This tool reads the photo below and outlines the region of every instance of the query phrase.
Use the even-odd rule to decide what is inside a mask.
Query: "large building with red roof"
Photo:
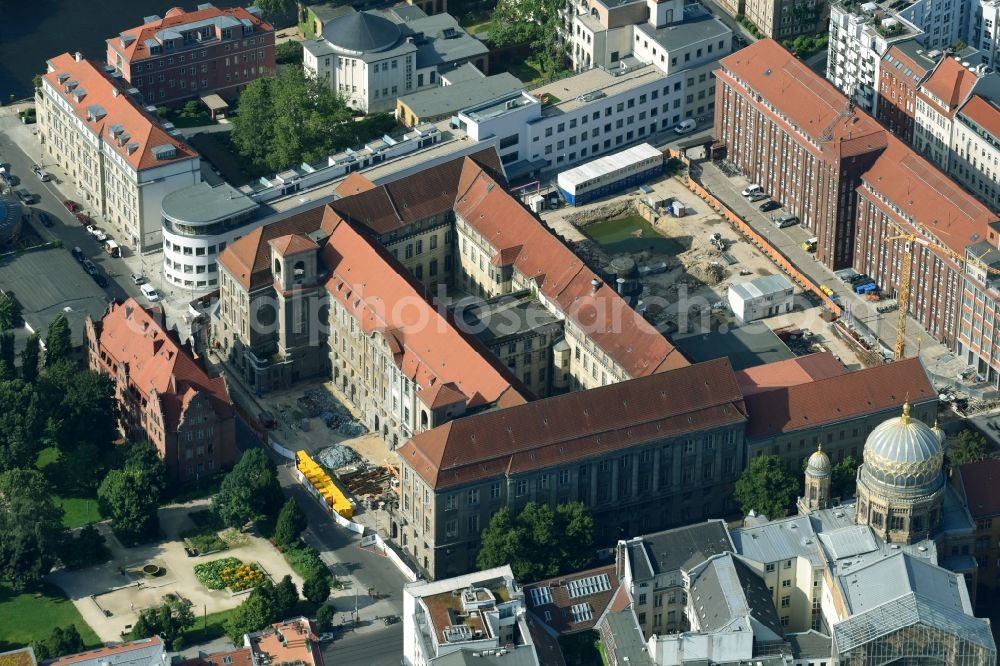
[[[987,459],[977,462],[964,464],[956,467],[952,475],[952,480],[976,526],[974,554],[978,564],[977,582],[981,589],[977,595],[980,601],[987,602],[996,597],[984,595],[983,590],[995,595],[1000,585],[1000,494],[996,491],[1000,483],[1000,459]]]
[[[201,3],[193,12],[177,7],[169,9],[164,16],[145,16],[142,25],[123,31],[116,37],[107,40],[107,64],[141,92],[147,104],[164,104],[215,94],[231,101],[252,81],[275,73],[275,38],[273,26],[263,20],[257,7],[216,8],[210,3]]]
[[[101,321],[86,320],[86,328],[89,366],[92,370],[108,374],[115,382],[121,429],[130,440],[146,439],[156,447],[172,480],[184,481],[215,473],[233,464],[237,458],[233,411],[226,382],[222,376],[210,377],[200,362],[165,329],[158,318],[131,298],[121,304],[113,304]]]
[[[81,197],[83,206],[121,246],[138,252],[159,248],[162,243],[161,203],[164,196],[175,190],[200,182],[200,156],[181,139],[179,131],[168,129],[143,109],[141,97],[98,66],[76,54],[65,53],[49,60],[38,93],[37,114],[39,133],[46,159],[63,167]]]

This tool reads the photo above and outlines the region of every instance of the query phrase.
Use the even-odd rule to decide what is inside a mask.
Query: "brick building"
[[[981,603],[990,603],[995,599],[1000,580],[1000,495],[995,491],[1000,480],[1000,460],[988,459],[958,466],[952,474],[952,481],[976,525],[974,549],[974,555],[978,564],[977,582],[980,587],[977,596]]]
[[[165,463],[169,477],[177,481],[193,480],[202,475],[210,475],[232,465],[237,459],[233,410],[225,380],[221,377],[209,377],[200,363],[163,328],[158,318],[130,298],[122,304],[113,304],[101,321],[86,320],[86,329],[89,368],[114,378],[119,409],[119,424],[126,437],[132,440],[146,439],[156,447]]]
[[[915,128],[916,96],[920,85],[935,67],[943,53],[934,57],[916,41],[910,40],[894,44],[882,57],[876,91],[875,115],[889,130],[906,143],[911,144],[914,139]]]
[[[832,269],[851,267],[854,254],[855,230],[854,191],[866,171],[886,146],[886,133],[872,118],[857,110],[833,87],[773,40],[762,40],[721,60],[717,76],[715,138],[727,145],[729,159],[802,222],[819,240],[816,257]]]
[[[255,79],[275,74],[275,37],[273,27],[262,19],[258,8],[218,8],[209,3],[202,3],[195,11],[187,12],[177,7],[168,10],[162,18],[156,15],[145,17],[142,25],[122,32],[116,37],[107,40],[107,63],[142,93],[145,101],[150,104],[167,104],[194,97],[201,97],[215,93],[227,100],[234,100],[242,89]]]

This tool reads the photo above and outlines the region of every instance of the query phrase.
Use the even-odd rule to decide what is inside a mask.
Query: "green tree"
[[[24,381],[32,384],[36,379],[38,375],[38,369],[40,354],[40,339],[37,333],[32,333],[27,339],[24,348],[21,353],[21,375]]]
[[[295,499],[289,498],[283,507],[277,519],[274,535],[274,540],[279,546],[286,548],[294,546],[298,541],[300,535],[307,526],[307,519]]]
[[[290,575],[285,575],[272,589],[272,597],[276,615],[280,618],[288,617],[295,608],[299,599],[298,591]]]
[[[161,498],[167,489],[166,468],[156,448],[149,442],[144,440],[130,443],[120,448],[121,456],[121,468],[139,470],[145,474],[149,483],[157,492]]]
[[[48,326],[45,347],[45,366],[50,367],[61,361],[69,359],[72,351],[71,332],[68,321],[63,313],[59,313]]]
[[[348,146],[342,144],[345,136],[356,136],[353,118],[343,99],[333,92],[328,83],[309,77],[301,67],[288,67],[280,70],[277,77],[256,79],[241,94],[230,138],[242,156],[263,167],[276,171],[319,159]]]
[[[305,598],[310,602],[317,605],[322,604],[328,599],[331,591],[329,576],[321,573],[317,573],[303,581],[302,593]]]
[[[303,47],[301,42],[293,40],[288,40],[276,46],[276,63],[281,64],[296,64],[301,65],[303,61]]]
[[[748,467],[736,482],[734,495],[740,503],[742,511],[746,514],[753,510],[772,519],[786,517],[788,510],[798,495],[799,481],[786,471],[781,460],[777,456],[764,455],[754,457]]]
[[[16,356],[15,351],[15,342],[13,332],[9,330],[0,331],[0,379],[12,379],[17,375],[15,360]]]
[[[47,485],[41,473],[35,470],[15,469],[0,474],[0,578],[10,583],[14,589],[20,591],[37,582],[50,571],[58,556],[63,510],[55,505],[47,491]]]
[[[0,290],[0,331],[6,331],[14,328],[19,314],[17,301],[9,294]]]
[[[984,435],[975,430],[967,428],[961,431],[958,436],[956,445],[952,449],[949,455],[952,465],[961,465],[984,460],[988,454],[988,443]]]
[[[296,4],[294,0],[255,0],[254,5],[258,7],[264,16],[269,18],[282,17],[286,16],[296,9]]]
[[[103,515],[110,516],[114,530],[129,539],[137,539],[151,535],[157,529],[157,510],[159,499],[159,492],[152,484],[149,475],[138,469],[114,469],[109,472],[101,483],[97,492],[100,509]]]
[[[64,656],[79,653],[87,649],[74,623],[64,629],[60,627],[55,627],[46,639],[33,642],[31,646],[34,652],[36,660],[40,661],[54,659]]]
[[[221,520],[230,527],[241,527],[249,522],[266,518],[273,518],[281,504],[283,498],[275,467],[262,449],[254,448],[244,453],[239,461],[223,480],[219,491],[213,499],[213,508]]]
[[[489,31],[489,39],[497,46],[527,43],[532,47],[532,54],[544,73],[551,74],[565,65],[566,55],[566,46],[560,35],[563,25],[563,19],[560,13],[565,7],[565,0],[499,0],[493,14]]]
[[[44,422],[42,404],[38,394],[32,386],[19,379],[7,381],[0,381],[0,471],[33,467],[40,448],[39,444],[43,431]]]
[[[87,525],[78,532],[75,536],[69,532],[63,534],[60,552],[60,559],[68,569],[78,569],[105,562],[110,558],[110,552],[107,547],[105,539],[94,525]]]
[[[254,589],[236,609],[225,624],[226,634],[234,644],[242,644],[244,635],[263,629],[279,619],[275,616],[272,601],[273,592],[265,589],[272,584],[268,583],[263,586]]]
[[[856,493],[856,485],[857,473],[859,465],[853,456],[849,455],[832,467],[831,486],[831,493],[832,497],[846,498],[853,498]]]
[[[533,581],[580,569],[591,561],[593,554],[593,519],[585,506],[577,502],[561,505],[554,510],[549,505],[529,502],[515,518],[506,506],[493,515],[488,526],[482,533],[482,545],[478,557],[479,568],[484,569],[510,564],[517,578]]]
[[[331,630],[335,614],[335,610],[330,606],[324,603],[325,604],[320,605],[316,612],[316,619],[319,626],[319,630],[323,632]]]
[[[142,610],[133,628],[132,635],[137,639],[159,635],[169,644],[182,637],[185,631],[194,626],[196,619],[189,603],[170,594],[161,605]]]

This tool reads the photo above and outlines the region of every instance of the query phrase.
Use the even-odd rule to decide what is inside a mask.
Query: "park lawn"
[[[58,476],[59,451],[54,447],[49,447],[40,451],[35,465],[46,477],[49,482],[51,494],[54,502],[64,509],[63,526],[68,529],[81,527],[104,520],[99,510],[96,495],[91,497],[64,497],[60,491],[65,490],[65,486],[58,483]]]
[[[0,652],[6,651],[29,644],[33,641],[47,638],[53,629],[74,624],[88,647],[96,647],[101,645],[101,641],[85,621],[69,599],[55,586],[43,583],[37,590],[18,594],[5,584],[0,584]]]

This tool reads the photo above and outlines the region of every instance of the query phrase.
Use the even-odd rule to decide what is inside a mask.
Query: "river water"
[[[105,40],[116,36],[122,31],[140,25],[144,16],[156,14],[163,15],[170,7],[177,6],[190,10],[206,0],[0,0],[0,99],[5,104],[13,93],[18,99],[32,95],[32,78],[45,71],[45,60],[62,53],[80,51],[89,59],[105,62],[106,45]],[[218,2],[216,6],[229,6],[248,2]]]

